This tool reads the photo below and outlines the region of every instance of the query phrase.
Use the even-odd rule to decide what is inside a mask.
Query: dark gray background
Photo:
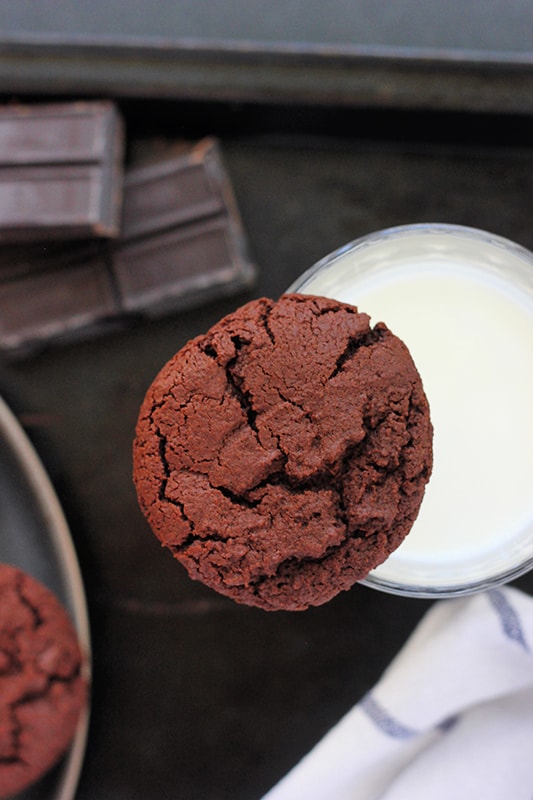
[[[529,0],[369,0],[246,0],[98,0],[72,2],[61,0],[4,0],[0,5],[0,27],[5,37],[12,36],[65,34],[90,40],[125,42],[134,39],[148,43],[160,40],[176,43],[192,40],[211,42],[251,42],[268,46],[281,46],[352,48],[405,48],[417,52],[427,50],[451,51],[464,57],[481,54],[489,58],[524,58],[531,64],[533,43],[533,10]]]

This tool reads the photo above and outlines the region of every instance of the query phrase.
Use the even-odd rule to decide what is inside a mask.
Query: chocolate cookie
[[[87,689],[86,681],[82,675],[82,657],[73,625],[57,599],[46,587],[19,569],[0,563],[0,798],[7,798],[31,785],[49,769],[66,750],[73,737],[81,711],[86,701]]]
[[[432,466],[432,429],[421,381],[406,346],[381,323],[371,329],[368,316],[349,305],[315,296],[285,295],[276,302],[264,298],[250,302],[183,347],[158,374],[141,407],[134,447],[134,478],[140,505],[157,537],[187,569],[191,577],[240,602],[269,609],[300,609],[323,603],[368,574],[402,542],[416,518]]]

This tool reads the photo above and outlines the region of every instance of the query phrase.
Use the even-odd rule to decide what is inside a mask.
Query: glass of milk
[[[382,320],[407,345],[421,375],[430,406],[434,432],[434,469],[417,519],[404,543],[362,582],[367,585],[397,594],[424,597],[449,596],[473,593],[510,580],[533,568],[533,253],[497,235],[467,227],[439,224],[415,224],[379,231],[344,246],[305,272],[287,291],[326,296],[354,305],[371,316],[372,324]]]

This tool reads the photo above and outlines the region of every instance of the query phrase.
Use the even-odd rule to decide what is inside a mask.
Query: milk
[[[478,588],[484,582],[500,581],[523,570],[533,558],[533,259],[530,254],[493,237],[461,228],[422,228],[405,228],[347,250],[306,274],[291,290],[328,296],[353,304],[371,316],[373,324],[381,320],[406,343],[422,377],[434,427],[434,470],[417,520],[401,547],[370,575],[367,582],[402,593],[452,593]]]

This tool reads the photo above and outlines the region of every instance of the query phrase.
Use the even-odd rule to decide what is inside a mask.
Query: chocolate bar
[[[102,101],[22,106],[5,106],[0,109],[0,241],[25,242],[52,238],[62,239],[102,237],[115,238],[119,232],[122,191],[123,130],[121,119],[113,102]]]
[[[141,316],[154,317],[186,308],[248,288],[255,279],[256,269],[249,259],[241,221],[216,141],[204,140],[179,157],[165,158],[147,166],[131,168],[125,176],[122,235],[114,242],[87,241],[0,247],[0,350],[23,354],[57,340],[94,334]]]

